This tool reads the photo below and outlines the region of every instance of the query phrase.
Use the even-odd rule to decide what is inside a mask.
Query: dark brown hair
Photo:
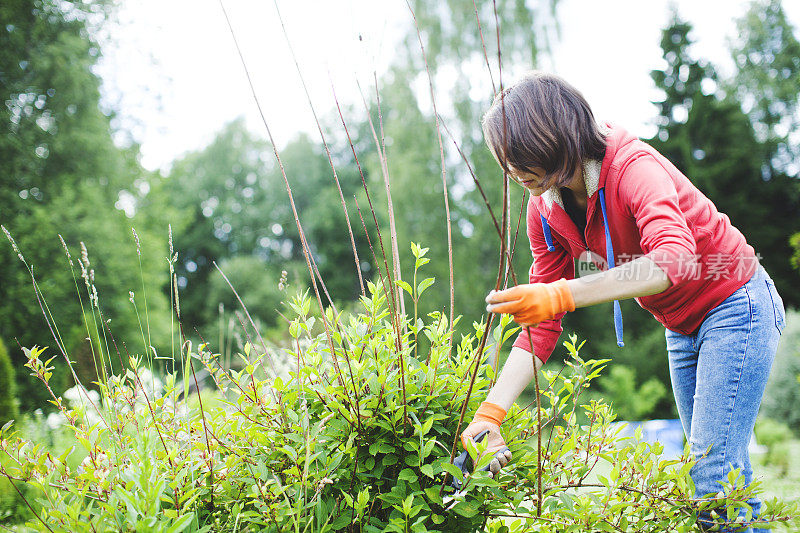
[[[550,74],[534,71],[527,74],[512,86],[497,94],[492,105],[483,117],[482,126],[486,142],[506,172],[510,172],[510,167],[529,173],[532,167],[541,167],[546,172],[541,186],[546,189],[554,185],[563,187],[570,181],[576,170],[587,159],[603,159],[605,152],[605,139],[601,133],[588,104],[580,92],[560,77]],[[506,119],[504,125],[503,108]]]

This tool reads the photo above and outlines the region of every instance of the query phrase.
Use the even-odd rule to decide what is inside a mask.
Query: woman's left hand
[[[561,279],[555,282],[527,284],[518,285],[505,290],[490,292],[486,298],[487,312],[511,314],[515,322],[523,326],[536,325],[546,320],[551,320],[558,314],[569,311],[574,311],[575,305],[572,294],[565,279]]]

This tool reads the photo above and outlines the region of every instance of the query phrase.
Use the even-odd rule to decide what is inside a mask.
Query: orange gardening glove
[[[466,443],[467,439],[472,439],[482,431],[488,430],[486,453],[494,455],[489,466],[490,472],[494,475],[511,460],[512,455],[505,442],[500,430],[500,426],[506,414],[503,408],[490,402],[483,402],[475,414],[473,420],[461,435],[462,446],[467,449]]]
[[[518,285],[505,290],[490,292],[486,299],[488,312],[511,314],[515,322],[521,325],[536,325],[546,320],[553,319],[556,315],[568,311],[574,311],[575,307],[573,296],[564,278],[551,283],[539,283]]]

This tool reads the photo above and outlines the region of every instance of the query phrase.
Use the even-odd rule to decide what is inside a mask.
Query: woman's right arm
[[[494,386],[488,394],[486,400],[497,405],[508,411],[522,391],[534,377],[534,372],[539,370],[542,365],[542,360],[519,347],[513,347]],[[534,361],[537,367],[534,371]]]
[[[499,376],[497,381],[489,393],[483,405],[497,406],[489,410],[496,416],[498,407],[505,413],[534,376],[534,364],[537,371],[551,353],[561,332],[560,315],[557,319],[548,321],[530,329],[530,336],[535,347],[531,347],[526,330],[517,338]],[[539,214],[536,208],[529,202],[527,217],[527,232],[534,261],[529,273],[529,282],[552,281],[564,277],[569,279],[573,277],[574,271],[571,257],[558,241],[554,242],[554,251],[549,251],[544,237]],[[511,459],[511,453],[507,449],[500,430],[503,415],[498,423],[491,422],[492,417],[481,416],[481,408],[475,417],[462,434],[462,443],[485,430],[489,430],[487,452],[495,454],[496,459],[490,465],[491,472],[496,472]],[[538,357],[531,355],[535,349]]]
[[[538,371],[542,364],[542,360],[519,347],[513,347],[494,386],[488,394],[484,404],[495,404],[506,413],[533,377],[535,371]],[[477,416],[462,433],[462,443],[465,438],[472,438],[484,430],[488,430],[487,447],[487,453],[494,454],[494,458],[489,465],[490,471],[494,474],[509,462],[511,458],[511,453],[506,446],[499,424],[484,418]],[[536,367],[534,371],[534,360]]]

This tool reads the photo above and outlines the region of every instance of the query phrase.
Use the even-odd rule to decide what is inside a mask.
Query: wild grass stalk
[[[86,391],[67,353],[66,347],[57,325],[34,274],[33,267],[25,259],[12,236],[5,226],[0,225],[0,229],[4,232],[12,247],[30,275],[32,287],[44,319],[60,353],[64,360],[75,382],[79,387],[79,391]],[[56,406],[60,408],[60,401],[50,386],[48,377],[44,377],[49,371],[47,367],[52,358],[43,364],[45,365],[41,368],[41,374],[44,379],[45,385],[54,401]],[[88,401],[98,413],[103,412],[94,403],[92,399],[86,395]],[[38,365],[42,363],[37,358],[29,359],[29,363]],[[108,422],[102,414],[100,416],[106,426],[109,427]],[[101,379],[98,371],[97,378]],[[35,346],[32,350],[36,350]]]
[[[132,227],[132,233],[135,242],[139,267],[139,268],[145,314],[145,322],[147,325],[147,347],[152,346],[152,343],[150,327],[149,314],[147,300],[146,286],[144,278],[144,272],[142,263],[141,246],[139,237],[134,228]]]
[[[101,350],[100,346],[95,347],[95,339],[91,332],[86,312],[82,295],[78,285],[77,279],[71,254],[67,245],[60,233],[58,236],[66,255],[67,263],[69,267],[81,311],[82,322],[84,326],[95,366],[95,371],[99,379],[99,373],[97,367],[97,358],[95,354],[95,350]],[[57,342],[65,354],[66,348],[59,334]],[[99,341],[99,331],[95,320],[93,324],[98,335],[98,343]],[[76,381],[76,385],[79,385],[81,391],[85,388]],[[83,273],[86,269],[81,265]],[[102,321],[100,326],[103,327]],[[91,296],[91,292],[88,294]]]

